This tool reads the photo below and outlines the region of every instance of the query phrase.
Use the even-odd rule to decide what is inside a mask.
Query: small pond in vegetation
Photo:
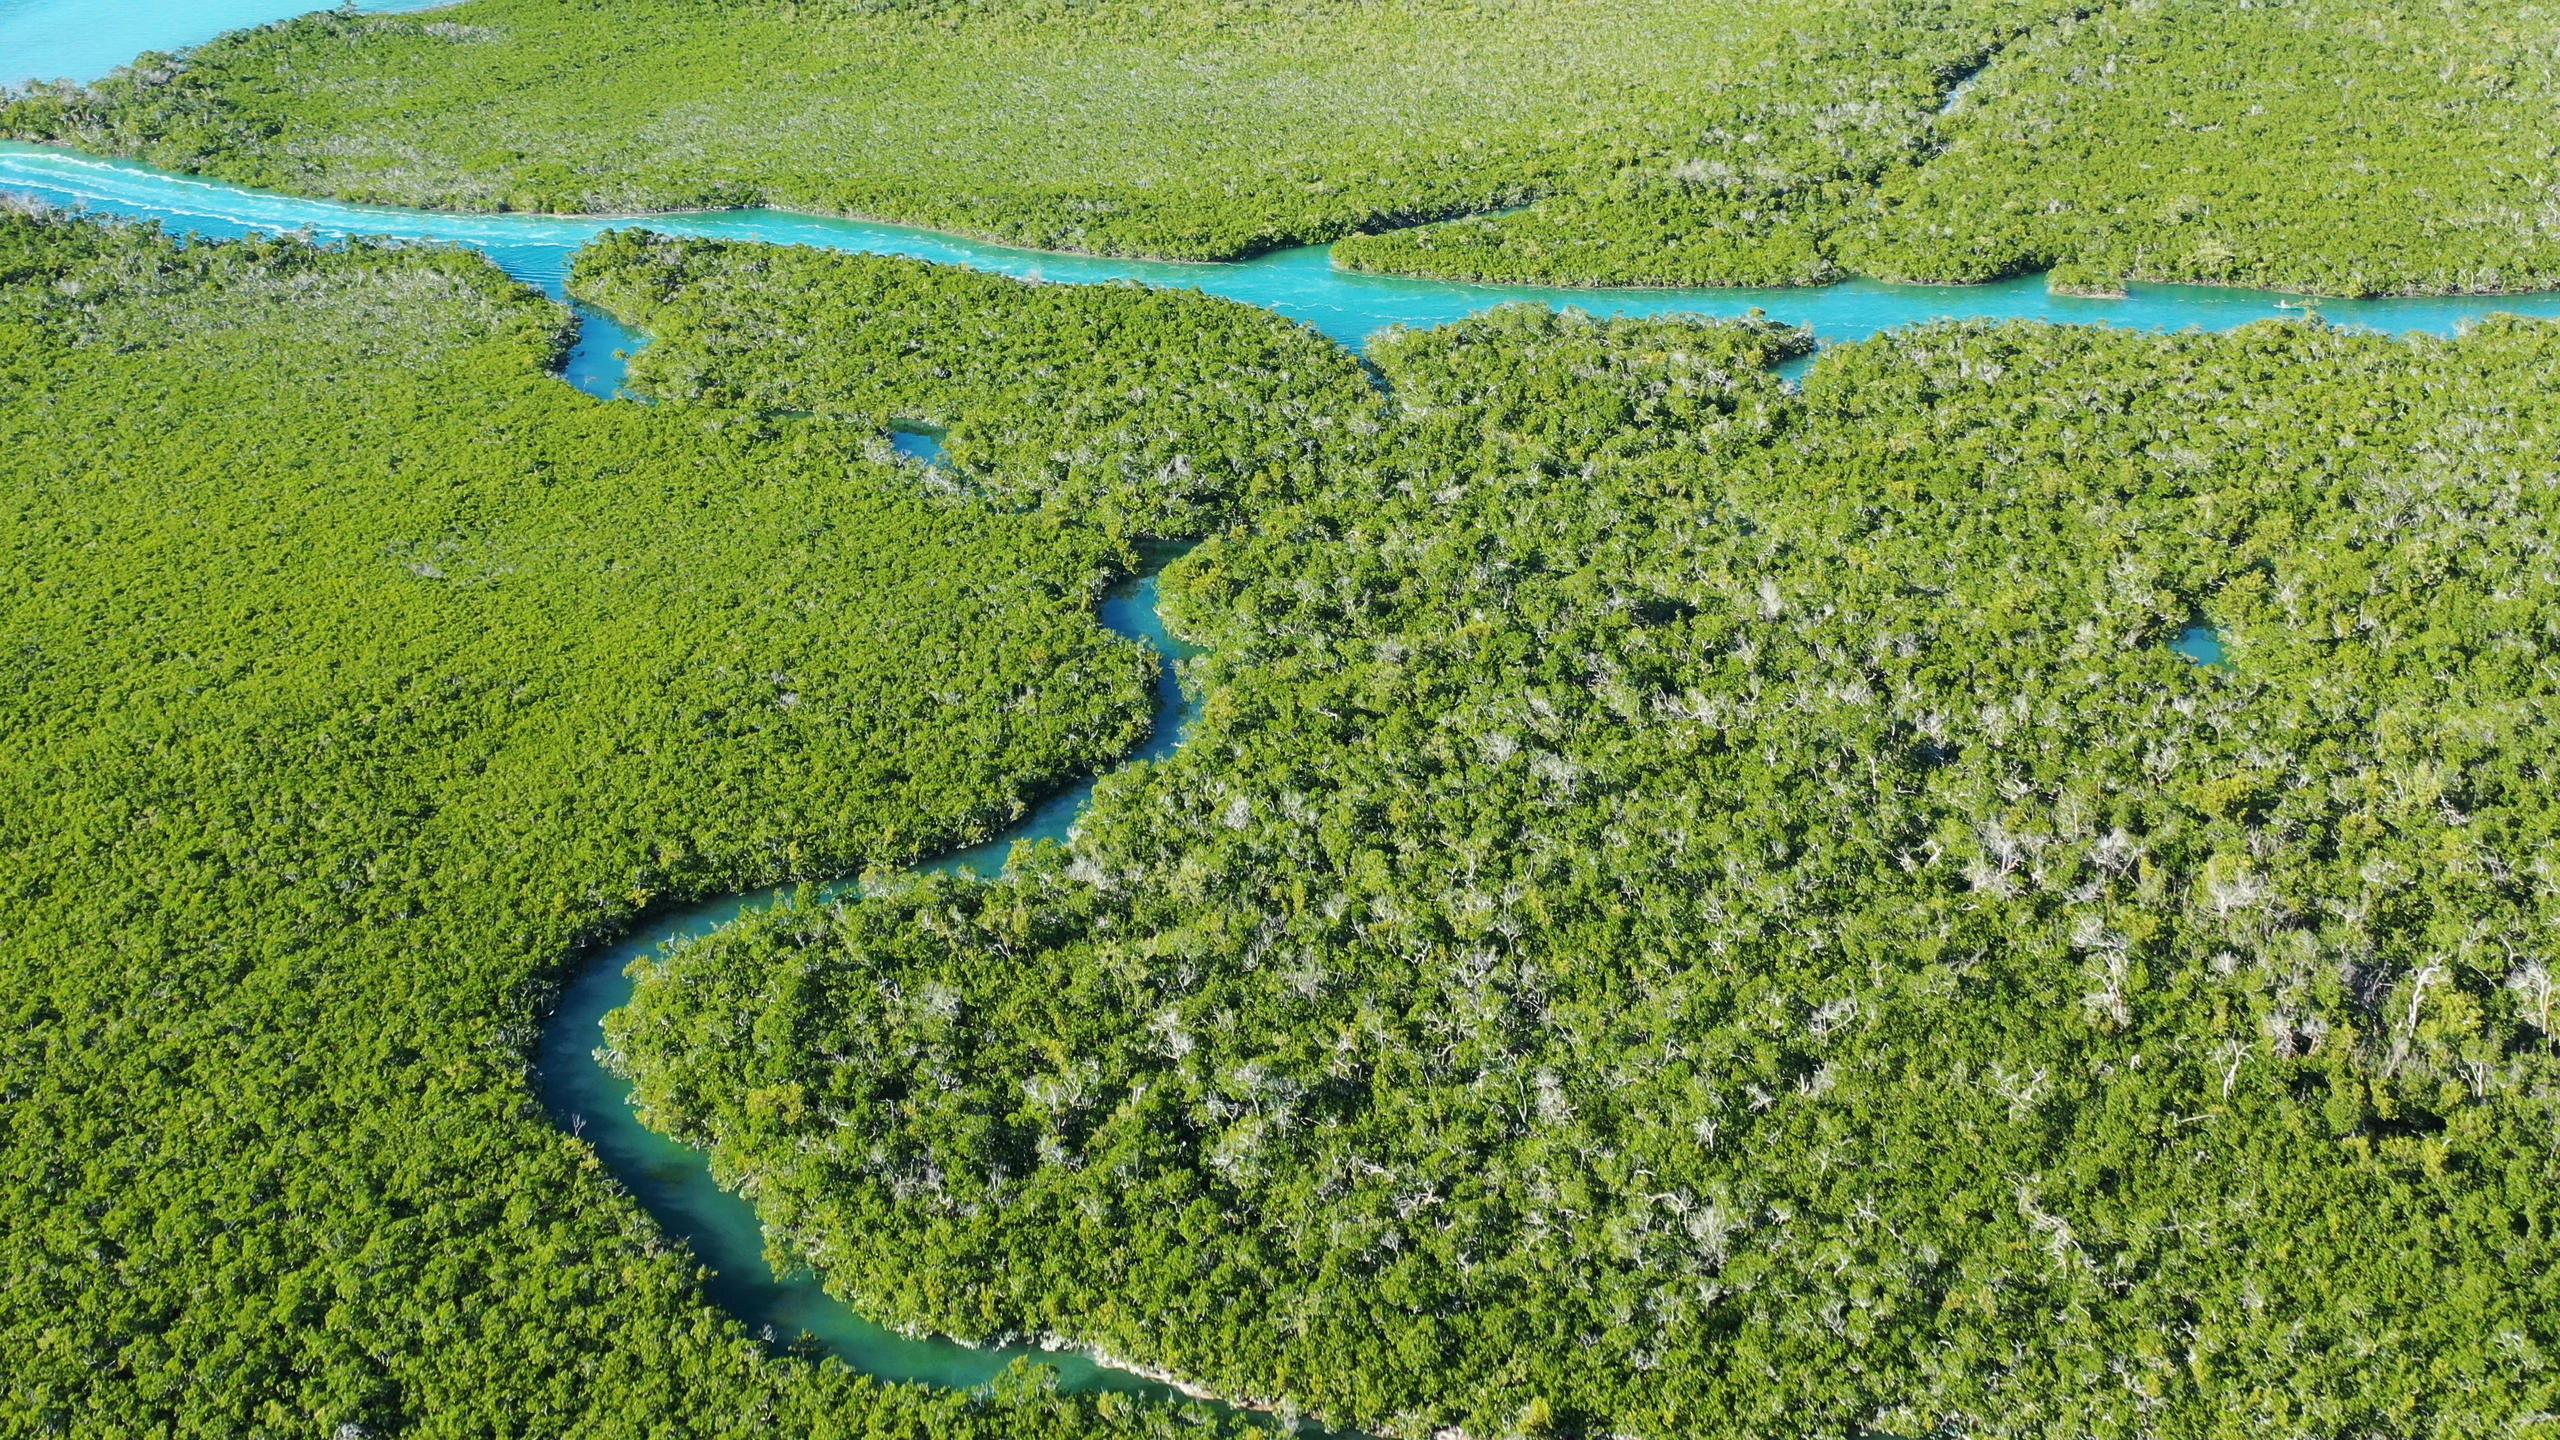
[[[2219,632],[2210,625],[2199,623],[2186,627],[2169,646],[2174,652],[2194,664],[2204,667],[2219,667],[2226,664],[2224,645]]]
[[[627,373],[629,357],[646,346],[648,338],[625,327],[601,311],[582,304],[574,307],[579,321],[578,335],[563,363],[561,376],[577,389],[601,399],[630,398],[623,388]]]
[[[898,454],[928,465],[939,463],[943,456],[943,441],[941,432],[915,426],[892,425],[888,431],[889,440]]]

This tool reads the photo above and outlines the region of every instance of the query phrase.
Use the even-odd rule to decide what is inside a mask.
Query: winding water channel
[[[163,222],[170,230],[220,237],[305,230],[324,238],[365,235],[442,240],[479,247],[516,278],[559,296],[569,255],[602,230],[639,224],[665,232],[909,256],[1027,278],[1072,283],[1125,279],[1199,290],[1275,310],[1355,347],[1383,327],[1441,325],[1505,302],[1527,300],[1609,316],[1671,313],[1734,316],[1755,311],[1808,326],[1824,344],[1861,339],[1890,328],[1945,318],[2023,318],[2161,329],[2224,329],[2299,311],[2300,300],[2271,292],[2188,286],[2133,286],[2121,300],[2054,295],[2038,275],[1978,286],[1916,286],[1859,280],[1818,288],[1752,290],[1596,289],[1478,285],[1361,274],[1334,269],[1327,246],[1293,248],[1234,263],[1163,262],[1030,251],[904,226],[762,209],[605,218],[443,213],[357,205],[258,191],[119,161],[15,142],[0,142],[0,187],[59,205]],[[2319,301],[2318,310],[2334,323],[2451,335],[2463,321],[2493,311],[2560,317],[2560,292],[2523,295]]]
[[[830,1295],[807,1273],[777,1279],[765,1263],[761,1224],[749,1202],[718,1187],[703,1153],[642,1126],[629,1103],[629,1085],[597,1060],[602,1018],[627,1000],[634,986],[626,967],[666,945],[707,935],[745,910],[778,904],[792,892],[787,887],[647,916],[636,934],[587,962],[566,991],[538,1046],[537,1067],[544,1105],[558,1122],[584,1139],[668,1233],[684,1238],[711,1273],[708,1296],[770,1342],[790,1344],[804,1337],[819,1350],[879,1377],[965,1387],[987,1383],[1020,1356],[1055,1367],[1062,1389],[1113,1389],[1169,1399],[1171,1389],[1077,1352],[1045,1352],[1028,1347],[974,1348],[947,1339],[907,1337],[870,1322]],[[1157,610],[1157,572],[1186,546],[1149,546],[1141,574],[1111,589],[1099,605],[1098,618],[1112,632],[1152,648],[1162,657],[1150,736],[1129,760],[1160,760],[1181,745],[1196,710],[1175,674],[1175,662],[1197,651],[1168,632]],[[984,843],[925,863],[921,870],[996,875],[1016,840],[1064,839],[1094,790],[1089,781],[1049,798],[1019,825]],[[818,891],[822,897],[853,890],[844,882]]]
[[[1128,279],[1191,288],[1266,307],[1355,346],[1386,325],[1439,325],[1512,299],[1576,306],[1598,315],[1767,313],[1835,343],[1918,322],[1950,317],[2021,318],[2167,329],[2222,329],[2279,315],[2299,303],[2269,292],[2139,285],[2121,300],[2053,296],[2038,276],[1978,287],[1905,286],[1859,281],[1813,290],[1572,290],[1454,284],[1339,272],[1322,246],[1287,250],[1237,264],[1187,264],[1036,253],[908,227],[761,210],[646,217],[648,227],[679,233],[904,255],[1052,282]],[[563,1125],[581,1135],[669,1233],[685,1238],[712,1273],[709,1296],[771,1341],[807,1336],[819,1348],[879,1377],[968,1387],[986,1382],[1023,1354],[1056,1366],[1063,1387],[1169,1394],[1165,1387],[1073,1352],[970,1348],[947,1340],[907,1338],[868,1322],[825,1294],[813,1276],[775,1279],[764,1262],[761,1227],[749,1203],[717,1188],[702,1154],[640,1126],[628,1103],[628,1086],[595,1060],[601,1018],[631,993],[625,967],[663,945],[700,936],[778,895],[772,891],[660,914],[580,971],[539,1044],[542,1100]],[[323,237],[376,234],[477,246],[517,278],[559,296],[568,256],[596,233],[634,218],[462,215],[361,206],[268,193],[50,148],[0,142],[0,188],[59,205],[164,222],[171,230],[217,237],[302,230]],[[90,79],[143,49],[176,47],[301,8],[285,0],[0,0],[0,82],[30,74]],[[1193,712],[1170,663],[1189,651],[1158,618],[1155,573],[1174,551],[1157,549],[1143,574],[1112,590],[1099,609],[1105,626],[1166,656],[1152,736],[1135,758],[1159,758],[1180,745]],[[2511,296],[2318,302],[2332,322],[2444,335],[2489,310],[2560,317],[2560,293]],[[995,874],[1016,839],[1063,838],[1093,790],[1090,782],[1051,798],[1017,829],[925,868]],[[622,354],[643,343],[603,316],[582,310],[584,328],[563,377],[601,398],[621,395]],[[2201,665],[2222,662],[2218,638],[2199,628],[2180,638],[2178,650]],[[899,451],[925,464],[939,452],[935,437],[919,432],[892,436]],[[363,9],[418,9],[417,0],[367,0]]]

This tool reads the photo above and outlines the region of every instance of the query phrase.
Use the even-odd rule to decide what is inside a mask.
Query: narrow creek
[[[516,278],[560,297],[569,255],[599,232],[618,226],[922,258],[1030,279],[1076,283],[1123,279],[1200,290],[1275,310],[1355,347],[1387,325],[1436,326],[1515,299],[1578,307],[1598,315],[1762,313],[1809,327],[1827,345],[1939,318],[2032,319],[2156,329],[2226,329],[2302,309],[2288,296],[2229,288],[2135,285],[2120,299],[2054,295],[2037,275],[1981,286],[1908,286],[1861,280],[1809,290],[1572,289],[1464,284],[1339,271],[1324,246],[1285,250],[1235,264],[1190,264],[1037,253],[911,227],[766,210],[618,218],[454,214],[365,206],[265,192],[59,149],[0,141],[0,190],[215,238],[300,231],[326,238],[376,234],[478,247]],[[630,963],[785,898],[775,890],[649,915],[631,937],[588,960],[568,988],[536,1051],[541,1100],[561,1125],[586,1141],[666,1233],[684,1240],[710,1271],[707,1296],[771,1344],[799,1341],[882,1379],[972,1388],[1026,1356],[1055,1367],[1062,1387],[1171,1398],[1171,1388],[1075,1352],[970,1347],[950,1340],[904,1336],[859,1317],[807,1274],[776,1278],[765,1262],[762,1227],[751,1205],[713,1182],[705,1155],[642,1126],[629,1105],[629,1085],[598,1062],[602,1018],[630,996]],[[168,48],[303,8],[301,0],[37,0],[0,11],[0,68],[89,78],[145,49]],[[1181,547],[1154,547],[1140,575],[1112,588],[1098,607],[1102,625],[1165,656],[1150,737],[1131,759],[1160,759],[1181,745],[1194,714],[1170,663],[1193,651],[1167,632],[1157,611],[1157,574]],[[2490,310],[2560,317],[2560,293],[2318,302],[2330,320],[2390,331],[2452,332]],[[995,875],[1016,840],[1064,839],[1092,794],[1091,780],[1050,797],[1013,830],[919,868]],[[580,335],[563,363],[563,379],[602,399],[622,398],[623,360],[646,340],[582,306]],[[2222,663],[2220,638],[2199,625],[2172,646],[2200,666]],[[939,457],[938,435],[914,428],[891,432],[897,452],[926,465]],[[360,0],[364,9],[412,8],[429,0]],[[1952,113],[1974,81],[1967,75],[1944,100]],[[1809,355],[1782,367],[1790,379],[1815,362]]]
[[[627,967],[666,946],[704,937],[746,911],[785,902],[795,888],[787,886],[646,916],[634,935],[589,959],[568,986],[537,1047],[539,1098],[559,1125],[584,1140],[668,1235],[684,1240],[710,1272],[706,1295],[769,1344],[805,1346],[879,1378],[967,1388],[988,1383],[1020,1357],[1052,1366],[1063,1390],[1115,1390],[1155,1399],[1180,1399],[1172,1388],[1072,1351],[1046,1351],[1023,1345],[980,1349],[945,1338],[905,1336],[866,1319],[826,1292],[813,1274],[776,1277],[766,1261],[762,1225],[750,1202],[717,1186],[705,1154],[643,1126],[630,1104],[630,1085],[598,1060],[603,1017],[629,1000],[634,984]],[[1098,606],[1098,620],[1116,635],[1151,648],[1162,658],[1149,737],[1125,763],[1163,758],[1182,745],[1197,709],[1176,675],[1175,662],[1198,651],[1168,632],[1157,609],[1158,574],[1187,545],[1141,545],[1141,573],[1110,588]],[[1016,826],[980,844],[927,861],[918,870],[996,876],[1017,840],[1064,839],[1092,796],[1095,781],[1090,779],[1047,798]],[[609,395],[620,391],[619,366],[598,365],[580,388]],[[849,879],[818,888],[822,897],[854,891]],[[630,337],[617,330],[597,343],[627,350]]]

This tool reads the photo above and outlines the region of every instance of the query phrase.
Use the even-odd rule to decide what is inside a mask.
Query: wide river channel
[[[1064,283],[1125,279],[1192,288],[1278,311],[1353,347],[1387,325],[1439,325],[1511,300],[1575,306],[1599,315],[1763,313],[1811,328],[1826,345],[1941,318],[2024,318],[2157,329],[2228,328],[2281,315],[2299,303],[2269,292],[2139,285],[2121,300],[2053,296],[2038,276],[1977,287],[1902,286],[1860,280],[1814,290],[1557,289],[1468,285],[1338,272],[1323,246],[1288,250],[1233,264],[1167,263],[1031,252],[898,225],[760,210],[614,218],[447,214],[345,204],[263,192],[49,148],[0,141],[0,188],[58,205],[163,222],[171,231],[217,237],[297,231],[439,240],[478,247],[515,277],[559,296],[568,256],[601,230],[640,222],[660,231],[901,255]],[[712,1273],[709,1296],[769,1340],[786,1344],[803,1335],[855,1367],[888,1379],[973,1387],[1027,1354],[1057,1367],[1062,1387],[1170,1394],[1163,1386],[1072,1352],[972,1348],[945,1340],[901,1336],[860,1318],[805,1276],[776,1280],[764,1261],[762,1229],[750,1205],[716,1186],[703,1155],[640,1126],[628,1103],[628,1086],[596,1061],[601,1019],[630,995],[626,966],[665,945],[710,933],[745,908],[777,903],[772,891],[651,916],[638,933],[582,968],[541,1040],[538,1061],[544,1102],[561,1124],[581,1135],[666,1230],[685,1239]],[[35,76],[91,80],[142,51],[192,45],[224,30],[298,12],[288,0],[0,0],[0,84]],[[1171,663],[1189,650],[1166,632],[1155,610],[1155,572],[1173,552],[1157,550],[1144,573],[1108,594],[1099,617],[1114,633],[1154,647],[1165,657],[1152,736],[1136,758],[1159,758],[1180,745],[1192,714]],[[2320,301],[2319,311],[2334,323],[2443,334],[2490,310],[2560,317],[2560,293],[2521,296]],[[1014,831],[925,868],[995,874],[1015,839],[1063,838],[1091,793],[1091,782],[1052,798]],[[634,343],[602,317],[592,316],[565,378],[599,397],[619,392],[618,350]],[[366,10],[422,9],[418,0],[365,0]],[[930,440],[900,436],[900,448],[929,461]]]

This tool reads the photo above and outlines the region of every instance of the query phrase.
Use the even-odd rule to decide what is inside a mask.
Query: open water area
[[[517,278],[559,297],[569,255],[603,229],[639,224],[667,232],[908,256],[1048,282],[1083,283],[1127,279],[1204,291],[1277,311],[1354,346],[1385,326],[1437,326],[1512,300],[1572,306],[1600,316],[1756,313],[1809,327],[1824,344],[1855,340],[1892,328],[1946,318],[2027,319],[2159,329],[2224,329],[2301,311],[2301,301],[2271,292],[2141,285],[2119,300],[2053,295],[2038,275],[1978,287],[1906,286],[1859,280],[1812,290],[1569,289],[1468,285],[1337,271],[1325,247],[1296,248],[1233,264],[1171,263],[1033,252],[910,227],[767,210],[608,218],[411,211],[278,195],[57,149],[0,141],[0,188],[55,205],[162,223],[170,231],[216,238],[303,231],[320,238],[377,235],[478,247]],[[541,1098],[559,1123],[585,1140],[667,1232],[685,1240],[712,1273],[708,1295],[772,1343],[807,1343],[883,1379],[980,1386],[1026,1355],[1056,1367],[1062,1387],[1170,1395],[1168,1387],[1073,1352],[968,1347],[949,1340],[901,1336],[855,1314],[806,1274],[777,1279],[765,1261],[763,1230],[750,1204],[716,1185],[705,1156],[639,1124],[625,1084],[598,1061],[601,1019],[630,995],[632,963],[718,928],[746,909],[781,903],[789,893],[775,890],[657,914],[623,943],[585,962],[538,1045]],[[300,11],[274,0],[0,0],[0,84],[32,78],[91,80],[144,51],[173,49]],[[1175,551],[1151,551],[1145,573],[1113,589],[1099,607],[1102,624],[1164,656],[1152,736],[1133,759],[1159,759],[1180,745],[1194,712],[1172,663],[1190,650],[1165,630],[1155,606],[1155,573]],[[2317,302],[2330,322],[2398,332],[2454,333],[2464,321],[2495,311],[2560,317],[2560,294]],[[1016,840],[1064,839],[1092,793],[1090,781],[1048,799],[1010,831],[924,868],[994,875]],[[623,357],[646,341],[582,306],[582,332],[563,377],[603,399],[622,395]],[[2179,637],[2176,650],[2201,666],[2224,663],[2219,638],[2200,626]],[[939,456],[937,436],[907,430],[891,436],[898,451],[920,465]],[[366,11],[428,8],[410,0],[367,0]],[[853,890],[848,881],[816,891],[818,900]]]
[[[21,85],[30,80],[90,82],[150,50],[168,51],[200,43],[229,30],[259,25],[308,11],[314,6],[273,0],[0,0],[0,85]],[[451,0],[356,0],[356,8],[370,13],[425,9]]]

